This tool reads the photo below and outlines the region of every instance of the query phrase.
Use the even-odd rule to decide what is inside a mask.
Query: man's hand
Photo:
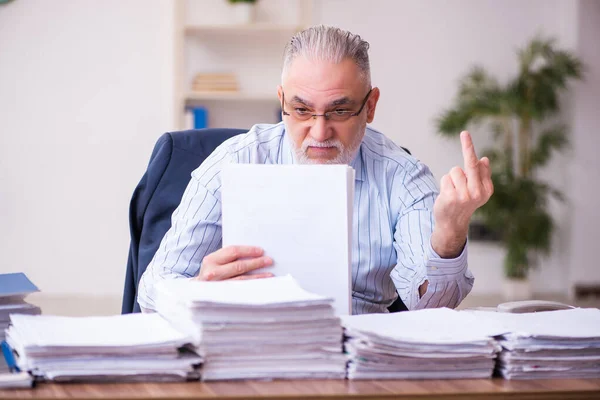
[[[432,248],[443,258],[455,258],[461,253],[465,243],[470,219],[475,210],[485,204],[492,195],[494,190],[491,178],[491,169],[488,157],[477,158],[471,137],[467,131],[463,131],[460,136],[464,161],[464,170],[459,167],[454,167],[449,173],[441,178],[440,193],[434,205],[435,228],[431,240]]]
[[[198,276],[193,278],[194,280],[207,281],[256,279],[272,277],[273,273],[264,273],[249,275],[243,275],[248,272],[272,265],[274,261],[270,258],[262,255],[265,253],[260,248],[248,246],[227,246],[208,255],[204,258]]]

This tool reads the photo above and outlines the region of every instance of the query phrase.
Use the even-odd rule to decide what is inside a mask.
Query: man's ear
[[[367,123],[371,123],[374,119],[375,114],[375,110],[380,96],[380,90],[376,87],[372,89],[371,95],[370,95],[366,105],[367,111]]]
[[[277,88],[277,93],[280,105],[282,103],[283,89],[281,85],[278,85]]]

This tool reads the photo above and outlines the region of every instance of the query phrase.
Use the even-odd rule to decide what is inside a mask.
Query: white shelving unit
[[[210,122],[212,115],[218,115],[220,119],[228,122],[227,107],[231,105],[233,117],[243,115],[239,110],[256,117],[254,123],[274,121],[278,102],[275,88],[277,84],[283,46],[294,33],[310,25],[312,20],[312,0],[260,0],[256,5],[263,7],[262,13],[253,24],[227,24],[227,0],[176,0],[174,16],[175,41],[174,50],[175,126],[179,129],[185,128],[185,109],[189,106],[202,106],[208,109]],[[234,72],[238,79],[240,87],[240,92],[195,92],[191,90],[191,81],[197,72]],[[245,124],[234,119],[230,124],[240,126]]]

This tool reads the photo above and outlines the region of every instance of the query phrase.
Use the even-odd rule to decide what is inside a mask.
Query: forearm
[[[167,279],[180,279],[186,277],[175,269],[163,268],[157,268],[156,255],[142,276],[139,282],[137,294],[137,301],[142,312],[156,312],[156,293],[155,289],[157,284],[161,281]]]
[[[474,278],[468,269],[467,260],[467,249],[466,245],[458,257],[453,259],[443,259],[434,251],[429,243],[419,257],[422,262],[410,265],[405,259],[399,258],[398,263],[391,276],[397,288],[398,293],[408,309],[413,310],[427,308],[443,307],[456,308],[472,289]]]
[[[473,285],[474,279],[468,268],[467,257],[467,248],[465,243],[462,251],[457,257],[452,259],[442,258],[434,251],[432,246],[428,247],[426,261],[425,259],[427,274],[427,290],[421,294],[419,299],[414,306],[415,309],[442,307],[454,308],[458,306],[471,290]]]
[[[220,247],[221,241],[221,229],[218,223],[220,215],[220,202],[193,178],[182,199],[181,204],[173,215],[173,225],[167,232],[153,258],[140,280],[138,287],[137,299],[140,306],[148,310],[155,310],[155,287],[158,282],[167,279],[191,278],[197,275],[203,258]]]
[[[406,189],[398,194],[401,206],[394,233],[397,253],[397,264],[391,276],[404,303],[410,309],[437,307],[456,307],[472,289],[473,279],[467,267],[466,230],[468,226],[468,218],[439,220],[434,217],[434,204],[437,192],[431,175],[427,169],[422,166],[417,165],[404,180]],[[419,192],[419,196],[413,195]]]
[[[436,224],[430,240],[431,245],[429,258],[434,259],[455,260],[456,263],[462,267],[462,263],[459,259],[465,249],[467,241],[467,227],[457,226],[458,225],[442,227],[441,224]],[[442,298],[438,299],[440,303],[446,304],[450,307],[456,307],[464,298],[470,290],[470,286],[464,287],[460,290],[464,280],[460,279],[456,282],[455,289],[459,289],[457,302],[452,294],[448,300],[443,300],[443,295],[447,288],[446,286],[442,291]],[[419,287],[419,295],[422,299],[426,295],[429,289],[429,279]],[[467,271],[467,265],[465,260],[463,269]],[[438,293],[437,286],[432,291]],[[460,294],[466,290],[466,293],[462,296]]]
[[[155,287],[161,281],[171,279],[188,279],[197,275],[203,258],[217,249],[221,242],[221,228],[217,225],[204,221],[194,224],[188,224],[182,229],[178,231],[176,226],[168,231],[159,248],[141,278],[138,287],[137,300],[140,306],[147,310],[154,311],[156,298]],[[199,237],[195,233],[200,229],[205,235]]]
[[[437,221],[431,237],[431,246],[435,254],[439,256],[439,258],[446,259],[451,259],[459,257],[465,247],[467,238],[468,224],[466,227],[460,226],[443,226]]]

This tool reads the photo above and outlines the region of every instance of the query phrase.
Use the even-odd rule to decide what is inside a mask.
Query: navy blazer
[[[171,216],[179,204],[191,177],[191,173],[224,141],[229,138],[248,131],[239,129],[200,129],[166,133],[159,138],[152,153],[148,167],[135,190],[130,203],[129,216],[131,241],[129,251],[122,307],[122,313],[141,312],[137,300],[137,290],[140,279],[156,252],[162,239],[171,226]],[[391,312],[408,310],[399,298],[388,308]]]
[[[191,174],[222,142],[231,137],[248,131],[239,129],[201,129],[166,133],[159,138],[151,155],[148,167],[135,190],[130,203],[129,215],[131,244],[130,244],[122,308],[122,313],[140,312],[137,301],[137,288],[141,277],[157,250],[162,239],[171,226],[171,215],[180,203],[183,193],[191,178]]]

